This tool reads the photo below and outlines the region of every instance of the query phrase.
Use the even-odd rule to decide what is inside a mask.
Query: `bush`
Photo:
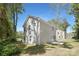
[[[0,45],[0,55],[2,55],[3,45]]]
[[[8,55],[16,55],[20,53],[21,51],[20,47],[19,49],[15,44],[9,44],[5,46],[4,47],[2,51],[2,55],[6,56],[6,55],[10,56]]]
[[[3,41],[1,42],[0,43],[0,55],[4,56],[8,56],[11,55],[9,56],[14,55],[19,55],[17,54],[21,53],[22,49],[23,51],[24,44],[22,48],[22,44],[14,42],[8,41]]]
[[[45,50],[44,45],[35,45],[37,46],[32,46],[27,48],[26,51],[26,53],[31,54],[29,55],[36,54],[41,54],[45,53]]]

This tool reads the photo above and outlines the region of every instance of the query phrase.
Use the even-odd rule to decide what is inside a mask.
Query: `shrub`
[[[0,43],[0,55],[4,56],[2,55],[6,56],[11,55],[19,55],[17,54],[21,53],[22,49],[23,51],[24,45],[19,43],[8,41],[3,41],[1,42]]]
[[[0,45],[0,55],[2,55],[3,45]]]
[[[44,45],[38,45],[29,47],[26,49],[26,53],[31,54],[29,55],[34,54],[41,54],[45,53]]]
[[[15,55],[21,52],[21,49],[19,48],[14,44],[7,44],[9,45],[4,46],[2,51],[2,55],[6,56],[7,55]]]

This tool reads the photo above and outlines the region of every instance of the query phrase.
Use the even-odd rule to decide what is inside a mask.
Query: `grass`
[[[47,44],[45,44],[45,48],[56,48],[57,45]]]
[[[47,56],[45,55],[50,56],[78,56],[79,54],[79,42],[75,41],[77,40],[71,39],[66,39],[64,44],[62,45],[54,45],[50,44],[40,45],[33,46],[29,46],[24,49],[25,54],[32,55],[43,55]],[[52,49],[47,49],[47,48],[51,48]]]
[[[64,41],[70,44],[74,47],[78,46],[79,44],[79,42],[74,39],[68,39]]]
[[[65,48],[72,49],[73,48],[72,44],[68,43],[69,42],[64,42],[64,44],[62,46]]]
[[[42,54],[46,52],[45,51],[44,45],[36,45],[34,46],[30,46],[26,48],[24,52],[27,54],[32,55],[38,54]]]

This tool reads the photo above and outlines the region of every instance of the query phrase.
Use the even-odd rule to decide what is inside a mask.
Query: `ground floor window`
[[[30,36],[30,40],[31,42],[31,37],[33,36]]]

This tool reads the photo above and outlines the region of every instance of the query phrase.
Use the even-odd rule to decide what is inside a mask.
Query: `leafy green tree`
[[[53,3],[49,4],[50,8],[55,11],[55,18],[58,19],[62,17],[61,15],[60,15],[62,11],[60,10],[63,10],[68,11],[69,7],[69,4],[65,3]],[[67,7],[67,5],[68,5],[68,6]]]
[[[65,40],[67,36],[66,37],[67,32],[66,34],[67,30],[67,29],[69,25],[69,24],[66,19],[63,19],[63,21],[62,26],[61,24],[63,31],[64,29],[65,35]]]
[[[16,4],[10,4],[11,16],[13,23],[13,28],[14,36],[13,36],[15,40],[16,38],[16,33],[17,27],[18,15],[23,13],[24,9],[23,8],[23,4],[19,3],[20,4],[14,3]]]
[[[3,39],[10,37],[12,29],[11,30],[11,25],[9,24],[11,24],[9,19],[7,18],[9,18],[8,15],[10,13],[6,13],[8,12],[8,7],[7,9],[8,5],[6,4],[0,4],[0,37],[1,39],[5,38]]]
[[[69,25],[66,19],[61,16],[61,12],[63,12],[60,10],[65,10],[67,12],[68,11],[70,6],[68,5],[70,4],[62,3],[54,3],[49,5],[51,6],[51,7],[54,11],[55,9],[55,15],[56,13],[54,20],[50,20],[49,23],[51,23],[55,26],[64,31],[65,31],[65,39],[66,37],[66,30]]]
[[[0,35],[1,37],[5,37],[4,35],[9,36],[10,35],[14,37],[14,39],[16,39],[16,27],[17,27],[18,14],[19,14],[23,12],[23,5],[19,3],[18,5],[16,2],[15,4],[12,3],[12,4],[0,4]],[[11,35],[13,33],[13,35]],[[6,32],[8,32],[6,33]],[[14,36],[13,36],[14,35]]]
[[[19,47],[18,47],[19,45],[17,46],[17,42],[12,40],[15,39],[16,40],[16,37],[15,36],[17,35],[15,33],[16,33],[17,19],[18,19],[18,14],[22,12],[20,12],[22,10],[20,9],[22,7],[22,4],[8,4],[8,3],[7,4],[0,4],[0,55],[14,55],[14,54],[17,54],[18,52],[21,52],[22,50],[19,50]],[[13,35],[14,35],[14,36]],[[14,38],[13,38],[14,37]],[[21,44],[21,43],[20,43]],[[11,48],[11,49],[10,49]]]
[[[63,30],[65,33],[65,40],[66,38],[66,32],[67,28],[69,25],[69,24],[66,19],[60,19],[62,20],[58,19],[54,19],[47,22],[52,25],[53,25],[59,29]]]
[[[75,19],[75,23],[74,28],[77,40],[78,38],[79,40],[79,4],[71,4],[70,14],[74,15]]]

